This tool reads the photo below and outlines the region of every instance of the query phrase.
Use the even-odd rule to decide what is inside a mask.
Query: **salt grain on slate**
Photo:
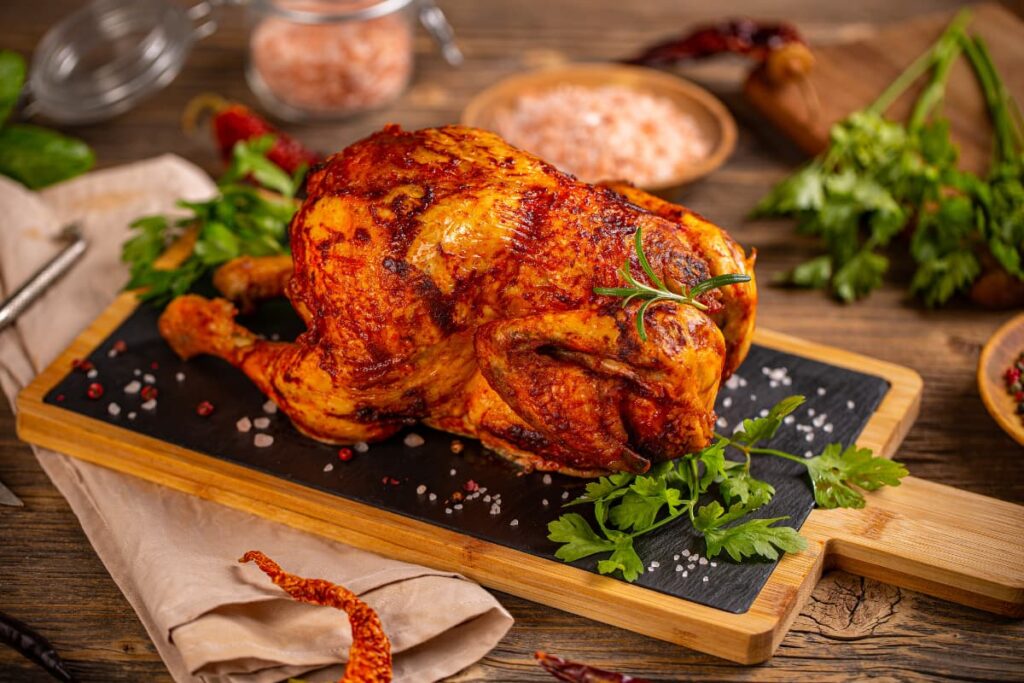
[[[683,571],[682,576],[683,578],[687,578],[688,576],[688,571]]]
[[[116,403],[111,402],[108,406],[108,413],[112,416],[116,417],[116,416],[120,415],[121,411],[121,407]]]
[[[133,380],[127,384],[124,388],[124,393],[129,394],[137,394],[141,389],[141,384],[138,380]]]
[[[445,510],[445,514],[450,515],[452,514],[452,509],[448,507],[446,507]]]
[[[436,493],[431,493],[429,494],[428,499],[432,502],[436,501],[437,497]]]
[[[817,390],[817,395],[820,396],[825,396],[826,394],[826,389],[823,387],[818,387]]]
[[[807,442],[813,442],[814,438],[814,433],[812,432],[808,432],[805,438]]]
[[[88,379],[94,379],[99,375],[98,371],[94,368],[90,370],[89,370],[86,375]]]
[[[846,407],[850,410],[854,410],[855,406],[855,405],[854,401],[850,400],[848,400],[846,404]]]
[[[133,412],[129,412],[127,416],[129,420],[135,420],[137,416],[137,412],[131,411]]]
[[[732,403],[733,402],[731,397],[725,397],[722,402],[723,408],[727,408],[731,407]]]
[[[832,433],[834,428],[832,423],[828,423],[823,426],[823,430],[827,433]]]
[[[765,408],[760,410],[759,415],[762,418],[767,417],[769,412],[768,409]]]
[[[683,567],[681,564],[677,564],[675,568],[676,573],[677,572],[681,572],[683,571]]]
[[[544,507],[548,507],[549,505],[549,501],[546,499],[542,499],[542,504]],[[485,498],[485,502],[487,499],[488,498]]]
[[[151,411],[155,410],[157,406],[157,402],[156,399],[151,399],[141,404],[141,408],[144,410]]]
[[[562,494],[561,498],[566,501],[569,497],[569,493],[568,491],[564,491]]]
[[[410,448],[417,448],[425,444],[425,439],[418,434],[414,433],[410,433],[405,436],[403,441],[405,445]]]
[[[789,425],[793,424],[795,420],[795,418],[791,415],[789,415],[784,418],[784,424]]]
[[[253,423],[248,417],[243,417],[236,422],[236,427],[237,431],[244,433],[248,432],[252,429]]]
[[[724,429],[728,427],[728,421],[723,417],[719,417],[716,422],[716,426],[720,429]]]
[[[451,468],[449,474],[451,476],[455,476],[457,472],[455,468]]]
[[[175,376],[176,381],[180,383],[181,382],[183,382],[186,378],[185,374],[182,372],[177,372]]]
[[[274,441],[274,437],[268,434],[262,433],[257,433],[254,438],[254,445],[259,448],[268,447],[272,445]]]
[[[809,458],[813,457],[813,451],[809,450],[808,450],[804,452],[804,457],[809,459]]]
[[[510,526],[514,527],[518,526],[519,522],[518,519],[514,519],[510,522]]]
[[[426,493],[427,489],[428,488],[424,485],[422,484],[417,487],[416,492],[419,495],[423,495]]]
[[[702,566],[704,566],[708,564],[708,559],[704,557],[700,557],[698,561],[698,563]]]
[[[707,582],[709,581],[709,577],[708,576],[704,576],[702,579],[702,582]]]
[[[278,410],[277,404],[272,401],[274,400],[267,400],[262,407],[263,411],[268,414],[276,414]]]
[[[140,369],[137,368],[133,370],[134,377],[135,376],[137,377],[141,376],[142,373]]]
[[[259,417],[252,420],[252,425],[257,429],[265,429],[269,426],[270,422],[269,418],[265,417]]]
[[[328,463],[324,466],[323,471],[326,472],[331,472],[334,468],[334,467],[333,463]]]
[[[154,375],[148,373],[142,376],[143,381],[148,384],[153,384],[157,381]]]
[[[543,484],[546,485],[550,485],[552,482],[552,478],[550,474],[544,474],[542,480]]]
[[[808,409],[807,413],[809,417],[814,417],[816,413],[815,409],[811,408],[809,409]]]
[[[656,561],[653,561],[649,564],[653,567],[656,568],[660,567],[660,562]]]
[[[463,504],[459,503],[460,504],[455,504],[454,507],[455,510],[462,510],[463,508]]]
[[[369,444],[365,442],[360,441],[355,443],[352,447],[355,452],[362,453],[366,453],[369,449]]]

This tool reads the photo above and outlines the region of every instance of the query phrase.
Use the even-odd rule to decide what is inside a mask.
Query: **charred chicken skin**
[[[715,289],[700,298],[708,311],[668,302],[650,307],[645,317],[647,341],[640,339],[635,323],[638,301],[623,309],[621,299],[595,294],[594,288],[621,285],[619,267],[631,258],[633,274],[640,273],[632,237],[642,227],[643,248],[656,273],[670,286],[687,287],[721,273],[752,273],[753,263],[724,231],[694,213],[628,186],[584,184],[485,131],[456,126],[408,132],[392,126],[336,154],[308,175],[307,196],[290,227],[292,259],[249,259],[228,265],[216,277],[220,290],[240,303],[285,293],[308,328],[293,344],[263,340],[236,323],[234,303],[188,295],[174,300],[160,319],[160,331],[181,357],[213,353],[240,368],[310,437],[337,444],[382,440],[413,421],[472,438],[528,468],[586,476],[612,471],[644,472],[655,462],[698,450],[711,440],[718,384],[742,362],[751,343],[756,303],[755,281]]]

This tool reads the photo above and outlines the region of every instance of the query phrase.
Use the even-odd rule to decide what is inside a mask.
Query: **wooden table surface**
[[[845,680],[870,676],[888,679],[1020,680],[1024,674],[1024,624],[835,571],[825,577],[771,662],[747,668],[502,594],[497,596],[516,618],[516,625],[492,653],[454,680],[550,680],[531,660],[537,648],[657,680]],[[931,313],[905,299],[910,272],[898,261],[889,283],[867,301],[845,308],[816,293],[762,287],[761,325],[915,368],[926,380],[921,415],[898,455],[913,475],[1024,504],[1023,450],[999,431],[982,406],[975,386],[975,368],[981,345],[1009,314],[978,311],[963,302]],[[763,0],[693,3],[674,0],[547,0],[543,2],[442,0],[468,58],[464,67],[455,71],[443,65],[424,36],[417,45],[420,67],[416,85],[395,107],[345,123],[292,129],[305,141],[324,150],[335,150],[391,121],[414,127],[452,122],[471,95],[505,74],[562,59],[611,59],[697,20],[740,14],[771,16],[782,10]],[[76,674],[86,681],[160,681],[170,679],[139,622],[88,544],[68,506],[41,471],[28,447],[17,440],[10,409],[0,400],[0,479],[25,501],[24,509],[0,507],[0,609],[29,623],[51,639]],[[789,224],[748,222],[744,216],[768,187],[801,160],[794,147],[760,122],[739,95],[744,65],[730,60],[686,71],[724,99],[741,122],[737,152],[719,172],[679,193],[678,200],[727,227],[741,243],[759,249],[758,272],[762,283],[815,253],[813,243],[795,237]],[[182,75],[165,91],[117,120],[77,130],[95,148],[102,167],[174,151],[216,173],[219,164],[206,137],[187,139],[177,124],[182,107],[194,95],[208,91],[252,103],[242,76],[246,35],[239,12],[230,10],[221,32],[198,45]],[[871,26],[957,5],[947,0],[866,0],[842,3],[791,0],[783,11],[814,41],[824,42],[865,35]],[[6,0],[0,4],[0,45],[29,55],[46,28],[78,4],[72,0]],[[9,650],[0,648],[0,680],[49,680]]]

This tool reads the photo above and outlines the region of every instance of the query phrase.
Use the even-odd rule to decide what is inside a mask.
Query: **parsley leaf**
[[[577,513],[568,513],[548,523],[548,539],[562,544],[554,555],[560,559],[570,562],[598,553],[614,549],[616,545],[611,541],[601,538],[584,518]]]
[[[732,515],[725,512],[716,501],[701,508],[694,522],[695,527],[703,533],[706,543],[708,557],[716,557],[723,549],[734,560],[739,562],[749,557],[759,556],[771,560],[778,559],[780,550],[786,552],[798,552],[804,550],[807,546],[806,540],[791,527],[773,525],[788,518],[782,517],[763,519],[752,519],[730,527],[725,527]]]
[[[618,540],[612,553],[608,559],[599,561],[597,567],[600,574],[610,574],[620,570],[624,579],[630,582],[635,581],[644,570],[644,564],[634,549],[631,536],[624,536]]]
[[[898,486],[901,478],[909,474],[902,464],[883,458],[873,456],[870,450],[852,445],[844,449],[838,444],[830,444],[819,456],[805,460],[813,483],[816,502],[823,508],[862,508],[866,504],[863,495],[852,487],[873,491],[885,485]]]

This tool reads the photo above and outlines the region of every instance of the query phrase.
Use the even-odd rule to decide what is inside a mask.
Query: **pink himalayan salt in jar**
[[[414,4],[412,0],[255,0],[249,3],[252,19],[247,79],[251,88],[268,110],[282,118],[294,121],[337,118],[386,105],[401,96],[410,82],[414,65],[413,42]]]

